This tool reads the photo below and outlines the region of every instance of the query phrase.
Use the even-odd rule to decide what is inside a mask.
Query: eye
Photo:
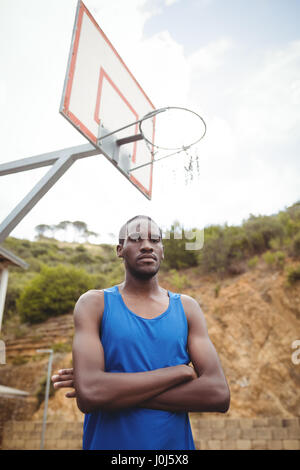
[[[136,232],[131,234],[130,233],[129,238],[130,240],[135,242],[140,240],[141,236],[140,238],[140,233]]]
[[[152,237],[151,242],[156,243],[158,243],[160,240],[159,236],[158,238],[153,238]]]

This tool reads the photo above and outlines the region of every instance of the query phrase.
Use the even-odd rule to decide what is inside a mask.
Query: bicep
[[[191,360],[196,371],[199,376],[204,374],[207,375],[223,374],[219,358],[216,350],[209,336],[204,315],[200,306],[194,299],[190,298],[186,302],[185,309],[188,320],[189,329],[188,338],[188,350]]]
[[[74,378],[75,388],[80,394],[84,394],[90,387],[94,379],[94,375],[105,369],[105,363],[103,347],[100,340],[99,330],[101,303],[97,295],[91,295],[89,296],[81,297],[77,303],[74,310],[74,320],[75,332],[73,340],[72,354],[73,356]]]
[[[209,337],[205,335],[190,333],[188,341],[188,350],[191,360],[196,371],[199,376],[204,374],[209,375],[213,375],[221,370],[220,366],[220,362],[215,348]]]

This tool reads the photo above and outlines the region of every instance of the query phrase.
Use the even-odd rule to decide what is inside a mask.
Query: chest
[[[187,324],[185,316],[177,304],[171,301],[169,305],[165,302],[164,304],[154,305],[157,309],[155,318],[147,318],[149,311],[153,316],[153,310],[147,309],[138,312],[138,304],[132,303],[125,307],[118,296],[108,307],[103,318],[101,339],[105,356],[106,370],[113,372],[135,372],[155,369],[189,362],[187,351]]]
[[[122,296],[122,299],[125,305],[129,310],[135,314],[144,318],[151,319],[159,316],[165,312],[169,306],[169,299],[168,295],[164,296],[161,296],[157,298],[151,298],[143,299],[135,298],[127,296]]]

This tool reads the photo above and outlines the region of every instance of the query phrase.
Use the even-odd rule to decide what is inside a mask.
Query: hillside
[[[227,416],[232,417],[240,417],[277,416],[288,417],[299,416],[300,408],[299,388],[300,384],[299,365],[293,364],[291,358],[293,341],[300,338],[300,281],[289,287],[286,284],[286,276],[283,270],[270,269],[261,258],[254,268],[234,277],[225,277],[221,280],[215,275],[200,276],[195,267],[180,271],[181,278],[187,279],[189,286],[179,290],[198,300],[204,312],[210,337],[218,352],[231,390],[231,406]],[[45,322],[29,326],[23,325],[17,335],[7,329],[5,340],[7,348],[7,364],[0,367],[0,383],[30,392],[30,398],[12,401],[4,398],[0,399],[0,416],[2,420],[11,419],[25,419],[42,420],[44,387],[39,384],[46,376],[47,357],[36,354],[36,349],[43,347],[53,347],[55,351],[53,371],[63,367],[70,367],[72,363],[71,347],[73,331],[72,313],[60,317],[50,318]],[[52,391],[48,413],[49,420],[80,421],[84,416],[77,410],[75,400],[64,398],[64,391]],[[160,285],[173,291],[179,291],[170,281],[170,273],[160,273]],[[295,265],[294,260],[287,260],[287,265]],[[40,406],[38,407],[38,391],[40,395]]]

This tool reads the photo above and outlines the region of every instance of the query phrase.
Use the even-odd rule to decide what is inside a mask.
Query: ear
[[[116,252],[117,250],[117,255],[119,258],[123,258],[123,245],[119,245],[121,244],[117,245]]]

